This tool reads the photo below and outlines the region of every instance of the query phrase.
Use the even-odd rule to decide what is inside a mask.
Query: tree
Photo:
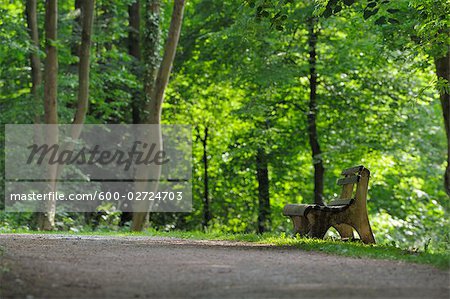
[[[161,121],[162,106],[166,87],[168,82],[179,39],[181,29],[185,0],[174,0],[173,10],[170,25],[162,59],[160,64],[159,44],[160,42],[159,26],[160,20],[160,0],[148,0],[145,4],[143,42],[143,58],[145,67],[144,84],[144,93],[145,101],[143,115],[143,122],[150,124],[155,124],[159,126]],[[133,212],[133,217],[132,230],[139,231],[143,229],[148,212]],[[145,180],[148,176],[148,170],[144,167],[138,167],[136,171],[136,178],[140,180]],[[146,183],[141,181],[136,181],[135,187],[138,191],[146,189]],[[159,128],[158,136],[156,141],[157,149],[162,149],[161,133]],[[160,167],[152,167],[151,171],[159,176],[161,169]],[[156,190],[158,183],[151,183],[151,190]],[[138,207],[139,210],[147,207]]]
[[[46,55],[44,71],[44,122],[51,125],[45,132],[45,142],[48,144],[58,144],[58,103],[57,99],[58,77],[58,53],[56,45],[57,39],[58,6],[57,1],[51,0],[46,1],[45,24],[46,50]],[[93,20],[94,0],[88,0],[83,2],[82,11],[83,15],[82,22],[82,36],[79,51],[78,98],[76,111],[74,116],[73,125],[71,135],[72,139],[77,139],[81,132],[81,126],[84,122],[87,110],[89,95],[89,78],[91,37]],[[44,209],[46,212],[39,213],[38,220],[38,227],[42,230],[53,230],[55,223],[56,201],[46,201]],[[27,2],[27,18],[33,43],[37,48],[39,45],[39,40],[37,28],[36,5],[35,1],[31,0]],[[38,94],[38,90],[40,83],[40,61],[37,53],[31,53],[32,77],[32,92],[35,98],[39,98]],[[49,184],[47,190],[49,192],[55,192],[57,188],[57,179],[63,168],[56,164],[48,166],[48,170]]]
[[[316,123],[317,111],[317,89],[318,81],[317,83],[316,55],[317,57],[316,51],[318,35],[316,28],[317,18],[312,16],[307,19],[309,54],[309,87],[310,91],[309,100],[308,123],[308,135],[312,153],[312,157],[314,168],[314,203],[320,205],[324,204],[324,198],[323,194],[324,184],[324,168],[321,154],[322,154],[319,142]]]
[[[140,1],[138,0],[132,3],[128,8],[129,31],[128,36],[128,52],[133,58],[132,69],[134,73],[139,76],[138,65],[141,61],[140,36],[139,37],[140,29]],[[142,104],[141,95],[138,91],[134,90],[132,92],[131,104],[132,114],[131,119],[133,124],[139,124],[141,121]],[[122,212],[120,224],[122,225],[127,222],[132,220],[132,212]]]
[[[57,104],[58,54],[56,45],[57,37],[58,7],[57,0],[47,0],[45,12],[45,40],[46,46],[45,50],[46,54],[44,72],[44,119],[45,123],[51,125],[45,132],[45,144],[58,144],[58,117]],[[38,227],[42,230],[52,230],[54,227],[56,207],[56,201],[46,201],[43,203],[45,212],[41,212],[38,217]],[[47,190],[49,192],[56,192],[57,165],[48,165],[47,176],[49,179]]]
[[[443,116],[444,121],[444,125],[447,137],[447,165],[446,170],[444,176],[444,184],[446,192],[450,197],[450,90],[448,86],[450,81],[450,46],[448,46],[449,49],[444,57],[435,57],[435,61],[436,73],[437,77],[444,85],[441,89],[439,93]],[[447,88],[444,87],[447,85]]]
[[[42,81],[41,60],[39,54],[40,46],[38,29],[37,10],[36,0],[28,0],[26,6],[27,23],[31,40],[32,41],[33,49],[30,55],[31,75],[32,82],[31,87],[31,92],[35,101],[36,101],[36,105],[41,105],[41,101],[40,90]],[[40,123],[40,116],[37,112],[35,118],[35,124]]]
[[[269,183],[268,160],[267,154],[264,148],[258,148],[256,158],[257,179],[258,183],[258,233],[262,233],[266,232],[269,228],[271,220],[270,213],[270,204]]]
[[[139,34],[140,30],[140,4],[139,0],[131,4],[128,9],[129,13],[129,23],[128,46],[128,50],[130,55],[136,60],[134,65],[137,65],[139,62],[141,57],[140,40]],[[140,114],[142,109],[141,98],[138,94],[134,94],[132,98],[132,120],[133,124],[139,124],[141,118]],[[134,68],[136,73],[136,66],[135,68]]]
[[[197,126],[197,139],[201,141],[203,154],[202,156],[203,170],[203,194],[202,198],[203,204],[203,214],[202,225],[203,229],[207,228],[212,217],[211,215],[210,202],[209,177],[208,154],[209,130],[208,126],[204,126],[202,134]]]
[[[82,21],[81,44],[79,50],[78,82],[78,95],[77,106],[73,121],[73,125],[80,125],[84,123],[87,112],[89,100],[89,90],[90,68],[90,50],[91,46],[94,11],[95,0],[84,0],[81,8],[82,14]],[[73,126],[74,130],[72,132],[72,139],[78,139],[81,132],[81,126]]]

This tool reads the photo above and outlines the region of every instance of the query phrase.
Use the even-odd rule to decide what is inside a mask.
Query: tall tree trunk
[[[202,226],[204,229],[207,228],[211,219],[210,205],[209,192],[209,187],[208,164],[208,154],[207,150],[208,136],[208,127],[204,127],[204,134],[203,138],[200,138],[202,143],[203,151],[203,159],[202,159],[204,170],[204,179],[203,202],[203,217]]]
[[[75,140],[79,138],[82,130],[82,124],[84,124],[88,108],[89,98],[90,72],[90,60],[92,36],[92,32],[95,7],[95,0],[75,0],[75,9],[80,9],[81,11],[77,21],[81,24],[81,43],[75,45],[75,55],[79,56],[78,71],[78,94],[76,111],[74,117],[71,135],[72,140]],[[89,212],[85,213],[85,222],[90,222],[92,217],[95,217],[96,212]],[[59,167],[58,172],[58,176],[62,171],[62,167]],[[69,147],[73,150],[73,143],[71,143]]]
[[[33,47],[30,54],[31,78],[32,82],[31,91],[33,98],[34,103],[33,107],[36,107],[34,115],[34,142],[37,144],[41,144],[43,140],[42,139],[42,133],[40,125],[41,121],[41,115],[38,111],[37,107],[41,107],[41,93],[42,81],[41,60],[38,52],[39,52],[40,47],[38,26],[37,11],[37,5],[36,0],[27,0],[26,7],[26,13],[27,25]],[[42,216],[38,213],[34,213],[35,218],[38,222]]]
[[[74,7],[77,12],[77,15],[74,20],[72,31],[72,35],[74,39],[71,46],[71,53],[73,56],[77,56],[79,57],[80,46],[78,40],[82,26],[82,7],[83,1],[81,0],[75,0]]]
[[[35,104],[33,106],[37,107],[41,106],[41,94],[42,80],[41,61],[40,57],[38,53],[40,48],[39,39],[38,27],[37,12],[37,7],[36,0],[28,0],[26,4],[26,10],[27,24],[33,48],[30,54],[31,76],[32,84],[31,89],[31,93],[33,97]],[[34,139],[35,143],[42,143],[41,134],[39,125],[41,122],[41,116],[37,109],[36,110],[34,116],[34,122],[35,126],[34,135]]]
[[[57,49],[55,45],[57,38],[57,29],[58,11],[57,0],[46,0],[45,17],[46,55],[44,73],[44,111],[45,123],[53,125],[46,130],[46,143],[52,145],[58,143],[58,130],[57,126],[58,122],[57,105],[57,85],[58,63],[58,58]],[[38,226],[40,230],[50,230],[54,228],[54,222],[56,207],[55,201],[45,201],[44,206],[45,212],[40,213],[38,219]],[[48,192],[56,192],[56,187],[57,165],[48,165],[48,176],[50,180],[48,187]]]
[[[262,233],[268,230],[270,225],[270,203],[269,184],[268,167],[268,163],[267,154],[263,148],[259,148],[257,151],[256,161],[257,167],[258,194],[258,233]]]
[[[143,6],[144,10],[143,16],[144,18],[144,23],[142,35],[142,49],[144,68],[144,108],[140,116],[140,121],[147,123],[154,123],[149,120],[150,111],[148,106],[151,101],[155,84],[158,68],[160,61],[160,56],[159,52],[160,46],[160,0],[144,0],[145,2]],[[148,221],[148,213],[142,210],[147,210],[147,203],[134,203],[133,207],[131,231],[142,231],[145,225]],[[135,180],[135,191],[141,191],[146,190],[148,183],[144,181],[148,178],[149,174],[146,167],[141,166],[136,169]],[[157,185],[152,181],[150,188],[156,189]],[[157,172],[159,169],[151,169]],[[142,136],[141,139],[146,136]]]
[[[90,67],[90,55],[91,41],[94,13],[95,0],[84,0],[82,4],[82,24],[81,43],[79,49],[79,56],[78,79],[79,84],[78,89],[78,94],[77,107],[74,118],[73,124],[78,125],[83,124],[87,113],[89,98],[89,89]],[[78,139],[81,131],[81,126],[75,126],[80,128],[74,131],[72,135],[72,139]]]
[[[138,0],[129,6],[129,23],[128,46],[129,54],[135,58],[137,63],[140,59],[141,54],[140,51],[140,39],[139,35],[140,29],[140,4]],[[135,93],[133,96],[131,105],[132,107],[132,120],[133,124],[139,124],[141,121],[140,114],[142,107],[139,95]]]
[[[447,165],[444,177],[444,186],[448,196],[450,196],[450,132],[449,134],[450,126],[450,120],[449,116],[450,112],[450,96],[447,89],[440,91],[440,100],[442,108],[445,128],[447,139]],[[444,57],[442,57],[435,59],[436,73],[438,78],[445,79],[449,84],[450,80],[450,48]]]
[[[155,141],[156,145],[155,150],[162,150],[162,138],[160,128],[161,113],[165,90],[168,82],[180,34],[185,3],[185,0],[174,0],[174,5],[167,39],[162,60],[160,64],[159,47],[160,36],[159,32],[160,0],[148,0],[145,13],[145,23],[143,35],[143,54],[146,71],[144,78],[144,83],[145,105],[143,118],[146,123],[151,124],[157,124],[159,129]],[[133,217],[132,230],[139,231],[143,229],[149,212],[142,212],[142,207],[135,206],[141,211],[133,213]],[[137,167],[135,179],[140,180],[144,180],[149,177],[149,170],[144,167]],[[135,188],[137,191],[148,190],[146,182],[135,182]],[[161,170],[160,166],[149,169],[152,171],[152,177],[159,177]],[[156,190],[158,186],[158,182],[152,182],[149,190]]]
[[[81,17],[82,23],[81,42],[79,48],[78,79],[78,91],[76,111],[75,111],[71,129],[71,140],[76,140],[80,137],[83,125],[84,124],[88,108],[89,98],[90,72],[90,53],[92,36],[92,32],[94,13],[95,0],[85,0],[82,2],[81,11],[82,15]],[[64,145],[63,150],[73,150],[75,144],[73,142],[69,142]],[[57,179],[62,172],[64,165],[59,165],[57,175]]]
[[[308,19],[308,33],[309,55],[309,79],[310,93],[308,119],[308,130],[309,140],[312,152],[312,156],[314,168],[314,204],[323,205],[324,174],[324,170],[320,146],[318,139],[317,126],[316,127],[317,107],[317,87],[318,83],[317,79],[316,60],[317,32],[315,30],[317,19],[313,17]]]
[[[133,66],[137,66],[140,60],[141,55],[140,50],[140,5],[139,0],[130,5],[128,8],[129,25],[128,44],[128,52],[131,56],[135,58]],[[141,116],[142,106],[141,95],[133,89],[131,102],[132,112],[132,124],[141,124]],[[122,226],[126,223],[132,220],[132,212],[121,212],[120,225]],[[135,76],[138,76],[137,72],[135,71]],[[138,68],[134,67],[134,70]]]
[[[34,48],[30,54],[31,70],[31,75],[32,83],[31,92],[36,102],[36,106],[41,106],[41,98],[39,94],[42,81],[41,62],[38,52],[40,47],[39,42],[38,24],[37,15],[37,7],[36,0],[28,0],[26,6],[27,25],[29,30],[31,41]],[[35,115],[35,122],[36,124],[40,123],[40,118],[38,112]]]

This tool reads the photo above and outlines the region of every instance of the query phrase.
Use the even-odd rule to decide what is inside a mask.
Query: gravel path
[[[214,241],[198,241],[163,238],[137,237],[70,237],[58,235],[0,235],[0,298],[198,298],[388,298],[450,298],[449,271],[442,271],[429,266],[402,262],[352,258],[302,251],[297,249],[281,248],[245,243]]]

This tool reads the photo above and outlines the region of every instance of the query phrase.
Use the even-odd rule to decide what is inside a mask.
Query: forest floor
[[[191,240],[162,237],[130,237],[4,234],[0,236],[0,298],[195,298],[279,298],[283,297],[314,298],[449,298],[450,271],[440,270],[432,266],[396,261],[349,257],[304,251],[294,248],[244,242]]]

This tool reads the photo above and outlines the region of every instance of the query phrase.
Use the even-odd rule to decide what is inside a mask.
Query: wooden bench
[[[316,238],[323,238],[330,227],[334,227],[338,232],[343,240],[353,238],[353,228],[359,235],[361,240],[365,243],[375,243],[375,239],[369,222],[366,203],[367,202],[368,184],[370,175],[370,171],[363,166],[358,166],[347,169],[342,172],[343,177],[336,182],[343,187],[339,198],[335,199],[326,205],[304,204],[287,204],[283,210],[283,215],[291,217],[294,227],[294,232],[303,236],[308,236]]]

